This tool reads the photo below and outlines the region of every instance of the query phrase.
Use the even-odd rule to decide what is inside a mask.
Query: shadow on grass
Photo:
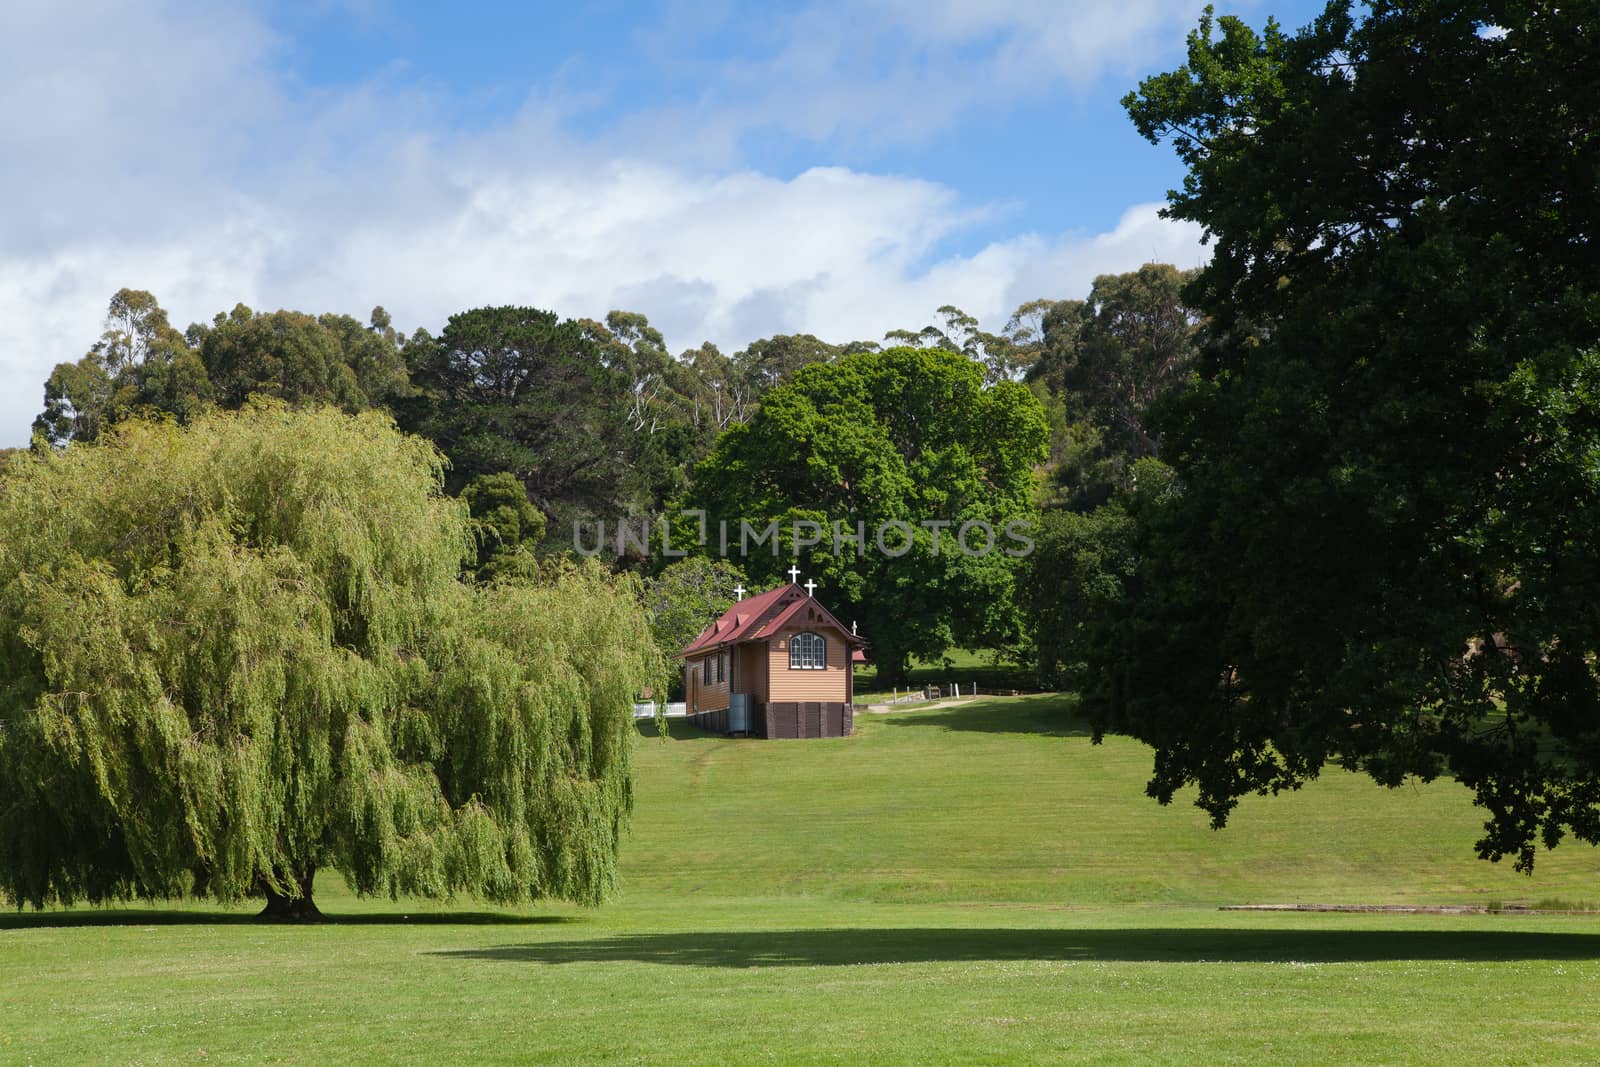
[[[320,923],[289,923],[259,920],[256,910],[235,912],[193,910],[121,908],[109,909],[82,908],[73,910],[15,911],[0,914],[0,931],[20,929],[109,927],[118,926],[247,926],[288,929],[322,926],[529,926],[581,922],[576,918],[552,915],[524,915],[490,912],[383,912],[342,914],[326,914]]]
[[[1051,694],[1003,699],[983,698],[969,705],[959,705],[923,712],[908,709],[874,716],[874,720],[897,727],[932,727],[955,731],[1069,737],[1090,737],[1092,729],[1075,714],[1076,700],[1071,696]]]
[[[430,954],[453,959],[542,964],[631,962],[732,969],[767,967],[985,961],[1251,962],[1270,963],[1306,962],[1579,960],[1600,959],[1600,934],[1573,934],[1502,930],[1439,930],[1103,929],[1071,930],[934,928],[930,929],[830,929],[789,931],[650,934],[434,952]]]

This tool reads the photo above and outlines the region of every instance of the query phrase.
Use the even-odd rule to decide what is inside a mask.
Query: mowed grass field
[[[857,737],[807,742],[734,741],[689,732],[639,742],[639,809],[623,857],[625,893],[603,909],[543,908],[524,914],[352,899],[335,876],[320,885],[320,905],[342,921],[315,927],[257,926],[244,914],[200,907],[0,915],[0,1063],[908,1063],[1570,1063],[1600,1060],[1600,916],[1224,913],[1224,903],[1581,903],[1600,899],[1600,853],[1576,844],[1543,856],[1532,879],[1472,858],[1479,817],[1463,790],[1445,783],[1388,791],[1338,772],[1293,795],[1245,802],[1227,831],[1211,832],[1202,813],[1181,804],[1165,809],[1143,797],[1149,750],[1124,739],[1093,747],[1072,720],[1070,699],[1044,696],[860,717]]]

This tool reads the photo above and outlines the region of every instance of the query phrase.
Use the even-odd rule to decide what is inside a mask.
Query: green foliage
[[[1037,320],[1038,354],[1028,373],[1028,380],[1043,387],[1062,404],[1061,428],[1052,435],[1052,503],[1084,512],[1106,501],[1125,481],[1130,463],[1160,453],[1160,437],[1147,415],[1158,398],[1182,386],[1191,375],[1197,355],[1198,316],[1184,303],[1183,292],[1197,272],[1181,272],[1171,265],[1151,263],[1134,272],[1098,276],[1086,301],[1039,302],[1019,309],[1018,316],[1030,311]]]
[[[214,406],[236,410],[251,396],[269,396],[297,405],[332,404],[352,412],[389,404],[410,392],[401,348],[404,338],[390,328],[388,315],[377,307],[370,330],[344,315],[312,316],[297,312],[256,313],[239,304],[230,315],[219,314],[211,326],[191,326],[186,335],[174,329],[153,294],[124,288],[111,299],[103,336],[79,362],[58,364],[45,384],[45,408],[35,421],[33,431],[51,446],[95,439],[107,426],[136,414],[167,414],[185,425]]]
[[[426,442],[399,434],[387,418],[257,404],[236,415],[205,415],[188,429],[130,420],[94,443],[28,455],[0,484],[0,863],[0,892],[20,904],[180,896],[305,898],[316,868],[334,866],[359,893],[440,897],[466,892],[504,903],[554,897],[595,903],[612,888],[618,837],[631,806],[629,751],[632,694],[663,674],[632,584],[579,568],[544,584],[463,585],[458,574],[473,548],[464,507],[441,493],[442,457]]]
[[[1030,632],[1035,635],[1038,673],[1043,684],[1079,692],[1089,707],[1102,707],[1123,697],[1139,681],[1129,673],[1149,665],[1121,654],[1127,645],[1160,638],[1175,647],[1176,635],[1192,627],[1204,631],[1212,624],[1204,615],[1190,617],[1176,611],[1153,622],[1159,633],[1129,629],[1130,605],[1138,596],[1143,549],[1139,535],[1151,525],[1152,517],[1170,506],[1174,492],[1173,470],[1152,456],[1135,461],[1124,480],[1124,488],[1113,501],[1088,512],[1060,510],[1045,512],[1034,552],[1027,561]]]
[[[545,536],[546,517],[529,501],[525,489],[515,475],[506,472],[478,476],[465,487],[461,495],[468,508],[477,545],[474,575],[480,581],[492,581],[498,578],[516,576],[537,577],[538,563],[534,553]]]
[[[409,393],[407,371],[397,337],[389,327],[387,314],[376,308],[375,326],[369,330],[347,314],[314,316],[296,311],[255,312],[241,304],[225,315],[217,315],[212,326],[191,331],[220,406],[237,409],[251,396],[268,396],[293,404],[330,404],[351,412],[387,405]]]
[[[731,425],[748,421],[762,396],[807,364],[835,359],[841,351],[810,335],[778,336],[757,340],[730,358],[709,342],[671,357],[662,334],[641,313],[612,310],[603,323],[582,319],[577,324],[585,337],[596,345],[602,362],[626,382],[627,391],[623,399],[624,421],[628,430],[626,474],[618,499],[641,512],[652,512],[686,492],[690,470],[710,453],[717,435]]]
[[[49,445],[62,446],[73,440],[92,441],[109,424],[139,411],[161,411],[187,421],[202,413],[213,395],[203,367],[183,335],[174,329],[152,293],[122,288],[110,300],[103,336],[80,361],[57,364],[45,384],[44,409],[33,424],[34,433]]]
[[[742,570],[727,560],[713,560],[696,556],[675,562],[643,582],[643,603],[649,613],[657,647],[666,661],[680,653],[713,620],[728,610],[736,601],[735,588],[747,579]],[[681,675],[674,675],[671,691],[676,696],[682,687]]]
[[[1023,385],[1009,381],[985,388],[980,364],[939,349],[896,348],[807,366],[788,384],[771,391],[749,423],[733,426],[719,438],[716,451],[697,469],[693,499],[708,510],[713,529],[726,520],[736,543],[743,521],[758,530],[775,521],[780,526],[781,552],[757,546],[743,565],[763,585],[777,581],[794,558],[824,585],[829,605],[845,620],[859,620],[887,679],[902,678],[908,655],[936,656],[953,644],[997,648],[1020,639],[1020,617],[1014,593],[1017,564],[1004,533],[1007,523],[1033,519],[1033,468],[1044,456],[1046,423],[1037,401]],[[967,521],[987,521],[996,533],[995,550],[981,556],[954,551],[956,531]],[[892,521],[911,524],[910,550],[891,557],[874,544],[879,527]],[[791,535],[795,521],[820,524],[821,545],[797,548]],[[842,539],[835,553],[833,521],[853,540],[863,522],[868,543],[862,551]],[[906,535],[890,528],[884,544],[899,552]]]
[[[1472,788],[1488,816],[1479,854],[1530,868],[1537,845],[1553,847],[1567,835],[1600,842],[1600,480],[1600,265],[1588,236],[1599,231],[1600,83],[1588,71],[1600,45],[1593,7],[1421,2],[1375,4],[1359,19],[1338,2],[1298,35],[1207,16],[1190,39],[1186,66],[1144,82],[1126,103],[1142,134],[1171,141],[1190,170],[1169,214],[1203,224],[1214,240],[1214,259],[1187,292],[1210,321],[1197,384],[1170,402],[1158,422],[1176,490],[1140,520],[1129,603],[1111,614],[1092,666],[1108,681],[1086,700],[1102,728],[1129,731],[1157,748],[1152,794],[1165,802],[1189,784],[1219,825],[1243,795],[1296,788],[1332,760],[1362,768],[1386,784],[1450,773]]]
[[[113,395],[112,379],[103,362],[90,354],[75,362],[57,364],[45,382],[44,409],[33,423],[33,433],[50,445],[63,445],[72,440],[94,440],[107,418]]]
[[[822,341],[810,334],[779,335],[754,341],[733,358],[741,369],[748,391],[754,400],[789,380],[801,369],[814,363],[830,362],[843,354],[840,348]]]
[[[977,319],[951,304],[942,306],[936,310],[943,321],[943,325],[929,325],[917,331],[900,329],[888,331],[884,339],[915,347],[937,348],[962,354],[983,366],[986,380],[990,384],[1014,379],[1025,370],[1038,353],[1036,325],[1033,321],[1034,313],[1043,302],[1036,302],[1018,309],[1003,334],[997,335],[981,330]]]
[[[1065,687],[1086,658],[1085,642],[1102,632],[1086,624],[1103,618],[1124,596],[1123,582],[1132,568],[1130,517],[1119,504],[1107,504],[1088,514],[1064,510],[1047,511],[1043,516],[1033,555],[1028,559],[1029,629],[1035,636],[1037,664],[1040,682],[1049,687]]]
[[[626,363],[600,346],[591,329],[546,311],[517,307],[479,308],[452,316],[439,339],[413,343],[408,349],[414,383],[421,393],[401,406],[403,425],[435,441],[449,458],[452,487],[464,485],[479,474],[513,473],[539,508],[561,524],[588,510],[612,511],[620,505],[627,469],[627,417],[631,393]]]

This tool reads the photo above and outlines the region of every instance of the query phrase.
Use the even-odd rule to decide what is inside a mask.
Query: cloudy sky
[[[805,331],[839,342],[927,324],[937,306],[953,302],[997,328],[1023,300],[1083,295],[1094,275],[1160,259],[1191,266],[1205,255],[1195,230],[1157,219],[1157,206],[1182,175],[1170,151],[1139,140],[1117,102],[1141,75],[1174,66],[1204,0],[832,0],[768,7],[727,2],[449,5],[368,0],[311,0],[290,6],[220,0],[3,0],[0,12],[0,446],[24,444],[51,365],[80,357],[99,332],[109,296],[123,285],[154,291],[179,327],[236,305],[357,314],[382,303],[402,329],[439,328],[452,312],[487,303],[527,303],[582,317],[621,307],[646,313],[677,351],[710,339],[730,351],[761,335]],[[1304,0],[1241,0],[1222,9],[1299,26],[1313,14]]]

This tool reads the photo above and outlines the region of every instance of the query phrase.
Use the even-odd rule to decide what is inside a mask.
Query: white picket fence
[[[657,705],[649,703],[635,703],[633,707],[636,718],[655,718]],[[687,715],[686,703],[682,702],[667,703],[665,712],[667,717],[683,717]]]
[[[903,694],[896,690],[892,690],[891,704],[913,703],[934,700],[976,696],[976,685],[957,683],[943,683],[913,690],[909,689]]]
[[[971,699],[982,695],[999,696],[1016,696],[1027,695],[1041,691],[1010,688],[982,688],[973,683],[942,683],[917,689],[908,689],[903,693],[894,689],[889,704],[903,704],[946,699]]]

